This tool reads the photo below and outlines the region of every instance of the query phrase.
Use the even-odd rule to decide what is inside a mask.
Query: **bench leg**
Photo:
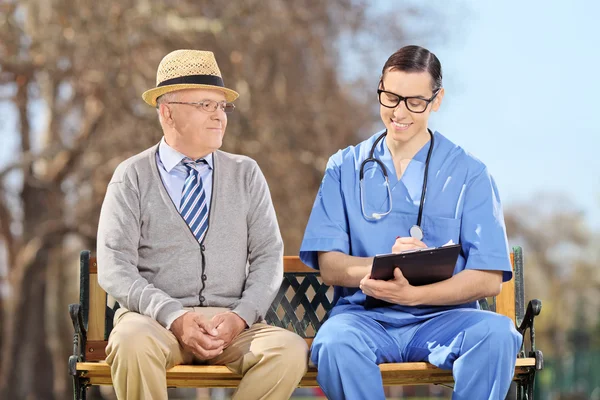
[[[534,383],[535,371],[529,375],[523,380],[518,382],[517,387],[517,400],[534,400]]]
[[[517,400],[523,400],[523,386],[521,382],[519,382],[517,383],[516,396]]]
[[[86,390],[88,385],[87,384],[86,379],[82,378],[78,376],[74,376],[73,379],[73,387],[74,399],[77,400],[86,400],[87,390]]]
[[[528,382],[527,393],[528,400],[534,400],[534,378],[533,380],[534,375],[532,374],[531,378]]]

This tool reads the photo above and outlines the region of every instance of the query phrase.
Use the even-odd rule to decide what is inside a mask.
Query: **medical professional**
[[[427,361],[443,369],[451,369],[455,380],[453,399],[504,399],[509,388],[522,338],[508,317],[479,309],[477,300],[499,294],[503,282],[513,278],[500,198],[494,180],[483,163],[438,132],[432,132],[428,127],[429,114],[440,109],[444,95],[441,66],[437,57],[426,49],[416,46],[406,46],[394,53],[385,63],[377,92],[383,129],[359,144],[339,151],[330,158],[305,233],[300,252],[301,260],[312,268],[319,269],[324,282],[335,287],[335,305],[328,319],[318,332],[311,349],[311,360],[318,368],[318,382],[329,399],[385,399],[379,367],[379,363]],[[441,246],[450,242],[461,244],[461,252],[452,278],[430,285],[412,287],[397,268],[393,280],[383,281],[369,279],[374,255],[418,248]],[[365,309],[364,304],[367,295],[393,303],[387,307]]]

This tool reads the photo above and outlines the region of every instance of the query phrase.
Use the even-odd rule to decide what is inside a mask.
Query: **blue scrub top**
[[[391,154],[384,139],[377,146],[375,155],[386,167],[392,195],[392,211],[376,222],[365,219],[361,210],[359,176],[360,164],[368,157],[373,144],[382,131],[357,145],[339,151],[330,158],[309,219],[300,251],[301,261],[315,269],[319,269],[318,251],[338,251],[352,256],[367,257],[390,253],[397,236],[408,237],[410,227],[416,224],[422,189],[426,157],[431,142],[426,143],[412,159],[401,179],[397,179]],[[423,242],[430,247],[442,246],[450,241],[461,244],[462,250],[456,265],[454,274],[466,269],[503,271],[503,282],[512,279],[512,269],[501,203],[494,180],[483,163],[439,133],[434,132],[434,147],[430,161],[428,182],[421,226],[424,232]],[[479,307],[477,301],[457,306],[394,306],[365,310],[363,306],[366,296],[359,288],[335,287],[335,306],[330,315],[346,311],[371,314],[374,319],[395,325],[405,325],[423,320],[450,309]],[[383,213],[389,209],[388,194],[381,169],[375,162],[365,165],[363,202],[366,214]]]

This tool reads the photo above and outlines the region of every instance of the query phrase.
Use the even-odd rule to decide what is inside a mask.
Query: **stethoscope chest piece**
[[[423,231],[420,226],[416,225],[414,225],[410,228],[409,232],[411,237],[416,239],[418,240],[422,240],[424,236]]]

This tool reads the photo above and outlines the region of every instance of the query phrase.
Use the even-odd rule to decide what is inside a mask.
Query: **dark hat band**
[[[221,77],[213,75],[189,75],[170,79],[160,82],[157,87],[180,84],[199,84],[216,86],[220,87],[224,87],[224,83]]]

